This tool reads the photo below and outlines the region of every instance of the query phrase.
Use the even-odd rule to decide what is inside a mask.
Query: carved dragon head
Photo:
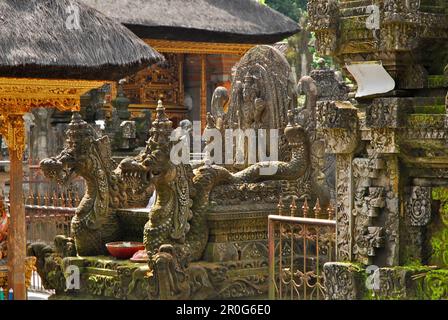
[[[122,160],[115,171],[115,174],[120,177],[126,186],[126,190],[129,207],[146,207],[149,199],[154,191],[154,185],[151,181],[149,172],[147,167],[143,166],[142,162],[144,158],[144,154],[140,154],[135,157],[128,157]]]
[[[66,144],[64,148],[58,156],[45,159],[40,162],[40,166],[45,176],[51,179],[55,179],[60,183],[67,183],[74,175],[89,176],[93,174],[92,170],[95,164],[100,166],[104,170],[108,171],[113,169],[113,162],[111,155],[109,140],[108,136],[98,137],[94,129],[82,119],[79,113],[74,113],[71,121],[68,126]],[[96,158],[97,163],[92,163],[95,161],[94,158]]]
[[[152,125],[150,133],[150,139],[148,140],[146,150],[136,157],[124,159],[120,164],[118,170],[124,178],[129,180],[129,176],[136,176],[140,178],[140,183],[157,185],[169,183],[175,179],[176,175],[175,165],[170,160],[170,156],[171,144],[170,137],[172,130],[172,122],[168,119],[161,101],[160,100],[157,109],[157,115]]]

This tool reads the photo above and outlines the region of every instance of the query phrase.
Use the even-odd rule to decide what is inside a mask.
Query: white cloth
[[[346,64],[347,69],[354,77],[358,87],[356,97],[363,97],[372,95],[377,94],[387,93],[395,88],[395,82],[394,80],[382,65],[381,61],[367,61],[365,62],[358,62],[354,63]]]

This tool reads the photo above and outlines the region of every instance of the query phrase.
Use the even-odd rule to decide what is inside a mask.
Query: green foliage
[[[298,22],[302,31],[287,39],[289,48],[286,53],[286,57],[291,66],[295,67],[297,79],[299,78],[304,74],[309,74],[310,70],[318,67],[317,61],[322,57],[317,54],[313,45],[315,41],[314,34],[307,30],[307,0],[260,0],[260,1],[283,14]],[[330,57],[323,57],[329,67],[334,67],[334,63]],[[301,69],[306,65],[306,73]]]
[[[327,66],[332,67],[330,66],[335,66],[331,57],[323,57],[317,54],[315,47],[310,47],[310,50],[312,54],[313,58],[311,65],[313,69],[317,69],[318,67],[318,62],[322,57],[325,61]],[[312,34],[313,41],[314,43],[314,34]]]
[[[307,0],[263,0],[263,2],[272,8],[282,13],[287,16],[296,21],[299,21],[301,12],[303,12],[300,10],[306,10],[307,4]]]
[[[300,78],[303,73],[302,67],[306,65],[306,73],[309,73],[310,69],[310,65],[312,60],[312,55],[310,49],[311,33],[307,29],[307,15],[306,11],[299,9],[300,14],[300,19],[298,23],[302,31],[294,35],[287,39],[288,45],[288,49],[285,55],[290,65],[295,68],[297,78]]]
[[[446,109],[445,105],[441,105],[443,104],[439,105],[422,105],[416,106],[414,107],[416,115],[417,114],[444,114],[446,113]]]

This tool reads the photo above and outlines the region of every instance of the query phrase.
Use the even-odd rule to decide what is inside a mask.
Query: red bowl
[[[114,257],[118,259],[128,259],[132,257],[137,251],[145,249],[145,247],[143,243],[139,242],[132,242],[120,241],[118,242],[111,242],[106,244],[107,249],[110,254]]]

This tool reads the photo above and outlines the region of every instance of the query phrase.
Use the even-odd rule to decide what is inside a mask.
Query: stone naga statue
[[[217,87],[213,95],[211,112],[215,119],[217,129],[222,132],[226,129],[239,129],[243,130],[250,129],[280,129],[280,150],[281,160],[287,160],[290,154],[287,150],[287,143],[282,133],[288,122],[288,110],[294,110],[297,106],[297,97],[293,75],[289,64],[283,54],[273,46],[261,45],[253,48],[247,52],[235,67],[232,77],[232,85],[230,93],[223,87]],[[239,169],[247,167],[250,163],[246,160],[244,166],[235,166]],[[247,159],[247,150],[245,150],[245,159]],[[226,101],[230,95],[230,101]]]
[[[232,82],[232,89],[230,95],[230,102],[227,114],[228,127],[244,129],[250,128],[283,129],[287,125],[288,110],[293,110],[297,105],[297,98],[294,86],[294,81],[290,66],[283,54],[272,46],[261,45],[249,50],[241,60],[236,67]]]
[[[302,122],[306,129],[309,130],[315,131],[316,115],[316,107],[317,103],[318,91],[317,85],[315,81],[312,77],[308,76],[303,76],[299,81],[297,88],[298,93],[306,96],[305,103],[299,114],[299,121]]]
[[[201,259],[208,241],[209,230],[207,224],[207,217],[210,207],[209,197],[214,188],[230,186],[237,184],[253,184],[274,180],[296,180],[308,171],[309,161],[309,148],[307,136],[303,128],[291,122],[285,129],[285,136],[292,151],[291,161],[259,162],[239,172],[233,173],[219,165],[205,165],[193,170],[190,164],[176,164],[170,161],[170,151],[175,141],[170,141],[172,122],[167,118],[163,105],[159,102],[156,118],[152,126],[151,136],[144,154],[140,154],[139,161],[132,163],[140,168],[133,169],[147,172],[146,177],[155,185],[157,199],[149,214],[149,218],[144,228],[144,242],[149,258],[150,269],[154,270],[149,278],[152,297],[166,299],[199,297],[196,294],[205,294],[208,290],[212,291],[206,267],[199,267],[189,263]],[[274,175],[261,175],[261,168],[274,165],[278,168]],[[191,289],[201,287],[192,294]],[[289,117],[292,121],[292,112]]]
[[[54,179],[61,183],[66,183],[73,175],[78,175],[84,178],[87,188],[84,196],[81,201],[71,222],[71,230],[75,241],[78,254],[87,256],[107,253],[105,243],[120,240],[120,230],[116,213],[116,208],[123,208],[139,205],[144,208],[153,191],[142,172],[134,172],[122,175],[122,167],[126,167],[129,163],[125,162],[118,168],[112,157],[109,138],[106,136],[98,137],[98,133],[90,125],[83,121],[78,113],[74,113],[67,132],[66,146],[58,156],[42,160],[40,164],[43,173],[49,178]]]
[[[202,258],[208,239],[207,214],[210,206],[209,197],[212,190],[218,186],[230,186],[234,184],[255,184],[270,180],[296,180],[307,172],[309,165],[309,148],[305,131],[292,122],[285,128],[285,136],[292,150],[291,161],[259,162],[237,173],[233,173],[218,165],[206,165],[193,170],[190,164],[174,163],[169,159],[174,141],[170,141],[172,130],[172,123],[165,114],[165,110],[161,102],[157,108],[157,115],[153,124],[146,149],[138,156],[123,160],[116,171],[111,170],[114,166],[110,161],[109,147],[104,148],[101,138],[96,138],[94,130],[84,122],[75,114],[68,130],[67,146],[59,156],[42,162],[42,168],[48,176],[64,181],[76,173],[85,177],[88,188],[72,222],[73,235],[78,255],[97,255],[103,253],[105,242],[118,240],[120,228],[115,214],[115,210],[126,205],[126,184],[123,178],[136,172],[141,185],[155,185],[157,199],[150,211],[148,221],[144,227],[144,243],[148,253],[150,273],[148,279],[150,299],[204,298],[216,292],[213,287],[211,279],[213,271],[208,267],[189,263]],[[61,237],[55,240],[56,251],[51,247],[34,244],[29,253],[38,257],[38,269],[50,288],[63,288],[65,258],[76,254],[73,245],[73,239]],[[260,174],[261,168],[276,165],[278,169],[274,175],[269,176]],[[107,139],[103,143],[108,146]]]
[[[144,229],[144,242],[149,256],[156,254],[160,246],[166,244],[172,244],[176,252],[188,261],[197,260],[201,258],[208,239],[208,232],[206,220],[206,215],[209,204],[209,195],[213,188],[219,185],[263,182],[269,180],[295,180],[302,176],[308,170],[309,160],[309,152],[306,133],[302,128],[292,123],[285,128],[285,135],[292,150],[291,161],[259,162],[239,172],[232,173],[225,168],[217,165],[205,165],[193,170],[190,164],[176,164],[170,161],[171,148],[175,142],[170,141],[172,130],[172,123],[167,117],[163,106],[160,101],[157,110],[157,116],[152,126],[151,135],[145,153],[139,156],[139,161],[133,162],[136,167],[132,169],[144,172],[150,183],[154,184],[157,194],[157,199],[149,214],[149,219]],[[276,166],[276,173],[272,175],[263,175],[260,171],[264,168]]]

